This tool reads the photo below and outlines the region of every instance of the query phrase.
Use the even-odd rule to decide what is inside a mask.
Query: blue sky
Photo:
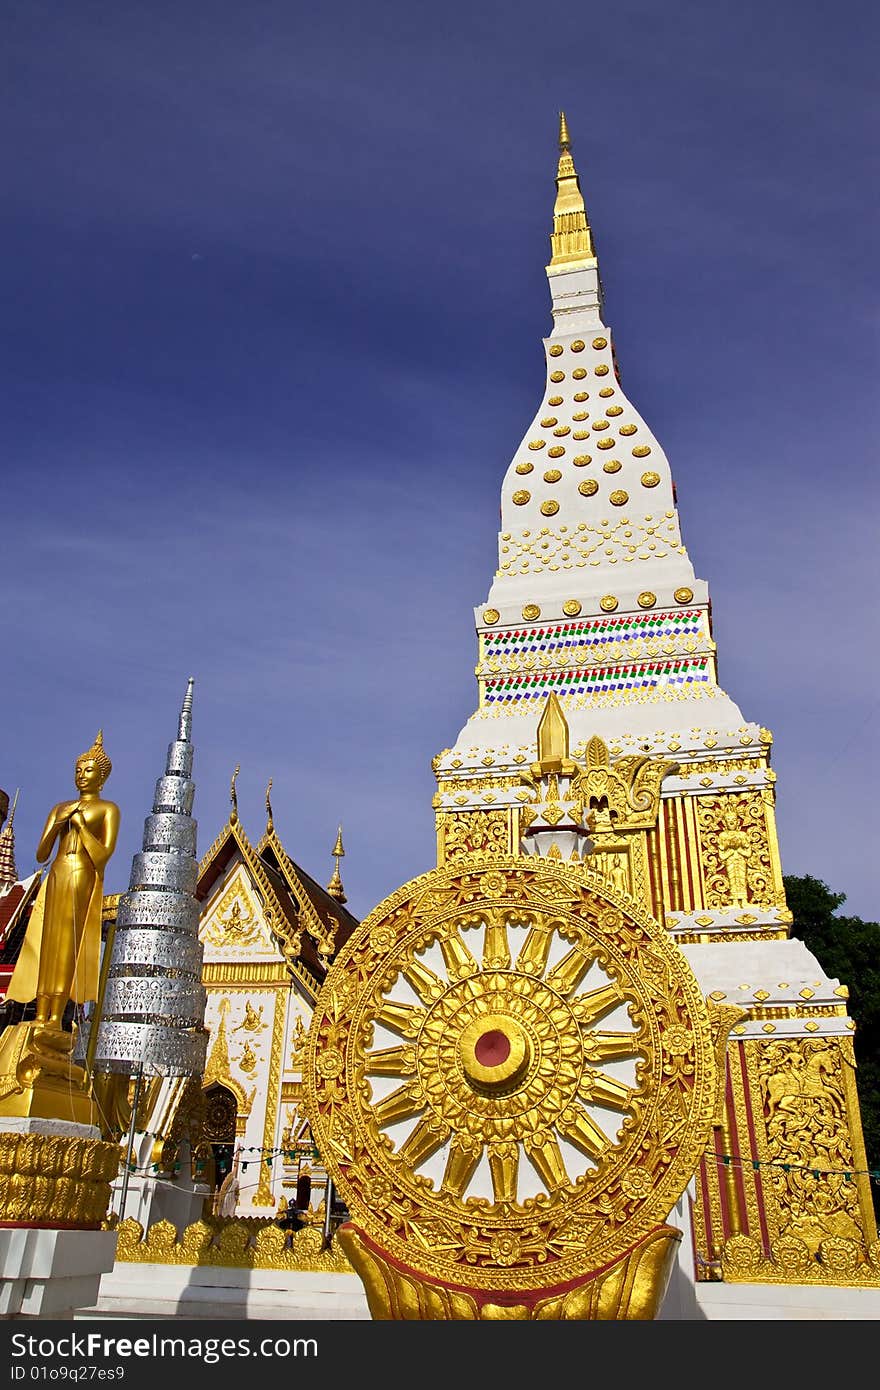
[[[849,0],[829,8],[809,0],[584,4],[555,13],[536,3],[336,3],[40,3],[5,6],[2,302],[3,572],[0,786],[22,789],[15,823],[20,873],[28,872],[48,808],[73,793],[72,764],[102,725],[123,826],[104,886],[124,889],[189,674],[196,676],[194,729],[200,852],[223,825],[235,763],[242,821],[256,839],[271,776],[276,824],[294,859],[326,882],[337,821],[344,823],[348,901],[358,915],[435,861],[430,758],[451,743],[475,704],[473,607],[485,598],[495,568],[500,481],[544,387],[541,339],[551,328],[546,278],[559,107],[565,108],[595,237],[625,391],[664,444],[676,481],[685,540],[699,576],[710,581],[721,681],[747,717],[772,729],[784,871],[819,875],[862,917],[880,916],[874,871],[877,758],[877,393],[876,6]]]

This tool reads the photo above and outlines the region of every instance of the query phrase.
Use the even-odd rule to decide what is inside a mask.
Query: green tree
[[[846,900],[846,894],[833,892],[824,882],[809,875],[783,877],[788,904],[793,914],[792,935],[802,940],[814,954],[828,976],[837,979],[849,989],[849,1011],[856,1024],[854,1039],[860,1108],[869,1168],[880,1171],[880,923],[865,921],[856,916],[838,915],[837,910]],[[876,1206],[880,1206],[880,1188],[875,1182],[872,1186]]]

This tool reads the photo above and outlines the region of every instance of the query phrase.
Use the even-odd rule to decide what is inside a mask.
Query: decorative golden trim
[[[288,996],[279,992],[275,997],[275,1005],[266,1097],[266,1108],[262,1143],[264,1154],[275,1146],[278,1110],[280,1099],[280,1082],[286,1013]],[[261,1162],[259,1181],[254,1199],[255,1206],[274,1206],[276,1200],[272,1191],[272,1167]]]
[[[208,988],[244,989],[254,985],[264,985],[268,987],[288,987],[290,983],[290,971],[284,962],[209,962],[204,962],[202,974],[202,983]]]
[[[178,1240],[176,1228],[168,1221],[155,1222],[146,1234],[138,1221],[127,1219],[120,1223],[116,1259],[120,1262],[166,1265],[345,1273],[354,1272],[339,1244],[335,1241],[325,1250],[322,1230],[317,1221],[296,1232],[286,1233],[272,1221],[263,1222],[241,1219],[222,1221],[198,1221],[188,1226]]]

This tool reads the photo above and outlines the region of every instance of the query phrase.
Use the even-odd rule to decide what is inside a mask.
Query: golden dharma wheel
[[[650,915],[582,866],[544,859],[472,857],[432,871],[401,887],[370,914],[341,949],[315,1003],[304,1072],[314,1139],[356,1226],[390,1258],[450,1287],[516,1291],[562,1286],[619,1259],[666,1221],[708,1144],[716,1073],[706,1003],[684,956]]]

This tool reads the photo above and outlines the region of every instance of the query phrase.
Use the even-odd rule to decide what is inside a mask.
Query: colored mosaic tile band
[[[484,702],[488,704],[541,698],[552,692],[562,696],[650,689],[662,686],[679,686],[697,683],[706,684],[710,682],[709,658],[695,660],[608,667],[600,670],[581,670],[561,672],[544,672],[533,675],[487,680],[483,687]]]
[[[487,656],[502,655],[523,652],[549,651],[572,646],[600,646],[604,643],[671,636],[698,635],[703,631],[703,609],[646,615],[633,615],[604,619],[541,625],[536,627],[483,632],[484,649]]]

